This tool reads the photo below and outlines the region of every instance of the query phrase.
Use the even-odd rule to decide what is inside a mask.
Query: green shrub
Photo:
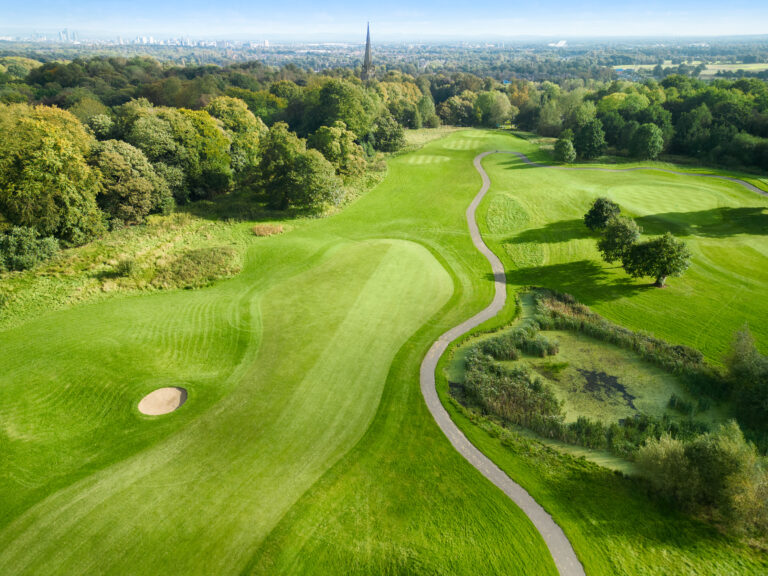
[[[537,323],[528,321],[523,323],[511,330],[480,343],[479,348],[482,353],[491,356],[497,360],[517,360],[521,352],[541,357],[557,354],[559,347],[558,342],[552,342],[539,333],[539,327]]]
[[[649,439],[638,452],[637,462],[643,474],[661,495],[683,506],[708,510],[725,523],[731,531],[764,535],[768,527],[768,472],[754,445],[748,443],[734,420],[712,432],[699,435],[688,442],[665,435],[657,439]]]
[[[620,213],[620,206],[608,198],[600,197],[595,200],[593,204],[584,216],[584,220],[586,227],[593,231],[600,230],[604,230],[611,220],[618,217]]]
[[[27,227],[12,227],[8,233],[0,235],[0,270],[11,270],[18,271],[31,268],[51,258],[59,249],[58,241],[52,237],[40,238],[38,233],[35,229]]]
[[[668,406],[672,409],[685,415],[692,416],[694,413],[694,407],[692,403],[686,401],[673,393],[670,398],[668,402]]]
[[[135,260],[130,258],[126,258],[119,261],[115,267],[114,272],[116,276],[125,277],[131,277],[136,275],[139,270],[139,266]]]
[[[571,140],[562,137],[556,141],[554,148],[555,157],[557,161],[564,163],[571,163],[575,161],[576,157],[576,151]]]

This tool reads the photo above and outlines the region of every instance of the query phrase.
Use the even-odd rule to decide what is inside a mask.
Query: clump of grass
[[[131,258],[124,258],[117,263],[114,268],[114,274],[119,277],[132,277],[136,275],[139,271],[139,266],[135,259]]]
[[[284,232],[284,227],[281,225],[260,224],[252,227],[252,232],[255,236],[264,237],[280,234]]]
[[[694,413],[694,407],[692,403],[685,400],[681,398],[675,394],[672,394],[668,403],[668,407],[682,414],[692,416]]]
[[[235,274],[239,268],[236,259],[236,251],[230,247],[214,247],[210,248],[202,248],[188,251],[176,257],[168,264],[160,268],[152,282],[154,286],[162,288],[184,288],[188,289],[204,287],[219,279]]]

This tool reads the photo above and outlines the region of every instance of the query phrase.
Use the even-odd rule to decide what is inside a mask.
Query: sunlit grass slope
[[[424,408],[418,385],[418,365],[431,340],[490,301],[492,284],[484,278],[487,266],[469,240],[463,212],[480,185],[470,162],[477,152],[506,138],[468,131],[393,160],[387,180],[341,214],[328,219],[302,222],[292,232],[258,241],[249,250],[241,275],[205,289],[115,298],[45,315],[0,333],[0,563],[0,574],[80,573],[159,574],[317,573],[487,573],[552,574],[555,568],[541,539],[522,513],[453,451]],[[155,387],[179,385],[190,390],[186,405],[171,415],[145,418],[135,408],[140,398]]]

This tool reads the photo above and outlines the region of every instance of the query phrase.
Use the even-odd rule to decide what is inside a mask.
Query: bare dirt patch
[[[284,232],[284,227],[281,225],[274,225],[263,224],[259,225],[252,226],[252,233],[256,236],[262,237],[275,235],[280,234]]]
[[[160,415],[169,413],[175,411],[185,403],[187,398],[187,393],[186,389],[179,387],[164,387],[153,391],[147,395],[139,402],[138,407],[139,411],[146,415]]]

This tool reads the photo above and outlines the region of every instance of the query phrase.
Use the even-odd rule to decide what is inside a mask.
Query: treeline
[[[460,126],[500,126],[509,122],[521,129],[560,139],[558,159],[565,162],[597,158],[607,151],[640,159],[654,159],[662,153],[678,154],[721,165],[766,169],[768,165],[768,84],[757,79],[719,80],[709,83],[678,75],[668,77],[660,82],[649,80],[642,83],[615,81],[607,83],[573,80],[557,84],[547,81],[539,83],[515,80],[505,84],[467,74],[427,75],[437,112],[444,123]]]
[[[550,86],[548,93],[532,99],[521,107],[515,122],[523,129],[534,130],[543,135],[572,140],[577,154],[584,159],[596,158],[609,148],[616,152],[641,159],[653,159],[663,152],[681,154],[722,165],[755,167],[765,169],[768,164],[768,85],[758,80],[717,81],[708,83],[682,76],[670,76],[659,82],[648,80],[641,84],[616,81],[593,90],[564,90]]]
[[[366,85],[351,77],[316,76],[289,68],[278,71],[256,64],[226,69],[165,69],[156,62],[139,58],[131,60],[99,59],[35,66],[27,61],[12,61],[5,68],[5,82],[0,98],[10,103],[0,104],[0,127],[5,135],[0,144],[0,229],[8,235],[1,243],[0,267],[21,270],[49,257],[54,241],[67,246],[82,244],[110,228],[141,223],[150,213],[167,213],[177,205],[232,193],[247,194],[270,209],[320,212],[343,201],[347,187],[367,169],[379,151],[393,152],[405,145],[403,126],[439,125],[429,90],[406,78],[396,77]]]
[[[347,126],[360,138],[366,137],[376,118],[387,112],[403,126],[412,128],[436,124],[428,85],[395,71],[363,87],[352,69],[339,69],[316,74],[290,64],[280,68],[271,67],[255,61],[227,66],[171,66],[146,57],[123,58],[100,57],[88,59],[77,59],[69,63],[51,62],[36,66],[27,64],[27,74],[0,74],[0,103],[38,103],[68,109],[83,121],[133,99],[144,98],[156,106],[196,109],[205,108],[215,97],[228,96],[244,100],[251,112],[268,125],[282,120],[304,138],[321,125],[329,125],[329,118],[343,113]],[[331,88],[325,87],[332,79],[338,83]]]

